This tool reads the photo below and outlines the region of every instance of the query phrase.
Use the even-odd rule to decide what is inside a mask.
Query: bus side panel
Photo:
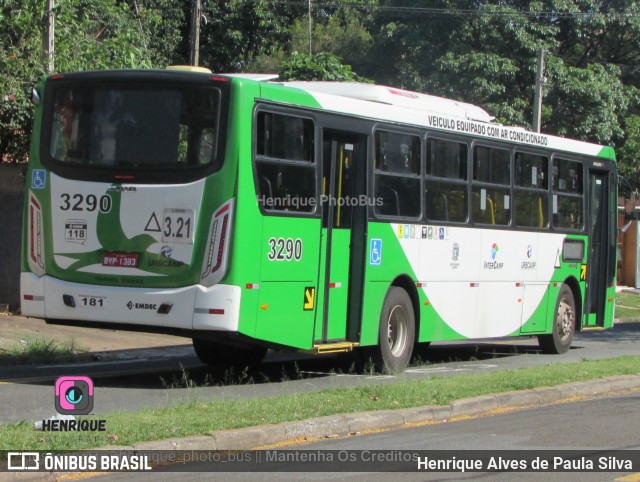
[[[415,283],[416,277],[389,223],[370,222],[368,227],[367,252],[365,270],[365,277],[363,297],[363,310],[360,343],[364,346],[378,345],[378,332],[381,312],[384,299],[389,288],[394,279],[401,274],[407,274]]]
[[[243,293],[240,324],[242,333],[269,343],[304,349],[312,349],[315,318],[318,307],[318,277],[320,245],[321,221],[319,217],[293,217],[291,212],[284,211],[267,214],[261,212],[258,203],[254,174],[252,139],[254,135],[253,125],[255,100],[261,98],[317,107],[317,103],[308,93],[268,84],[260,84],[249,93],[241,79],[234,79],[234,86],[244,86],[242,97],[236,103],[245,102],[235,111],[242,113],[242,130],[238,138],[245,139],[239,149],[238,199],[242,216],[242,224],[236,231],[236,248],[233,284],[241,286]]]
[[[260,289],[256,333],[256,337],[271,342],[294,347],[308,349],[312,347],[315,312],[319,306],[316,300],[318,275],[320,235],[320,219],[311,218],[303,219],[291,217],[268,216],[263,218],[261,246],[257,250],[260,254]]]
[[[524,287],[523,304],[523,316],[521,330],[517,330],[512,334],[515,336],[522,334],[539,334],[546,333],[548,324],[548,315],[549,283],[544,283],[540,284],[536,283],[526,283]],[[532,313],[527,320],[526,313]],[[536,303],[537,299],[541,301]]]
[[[423,244],[427,239],[422,239],[422,230],[420,226],[414,226],[414,238],[411,240],[411,228],[409,228],[407,241],[412,240],[412,247],[403,249],[400,239],[404,239],[405,225],[373,222],[369,224],[367,245],[369,249],[366,265],[361,344],[365,346],[378,344],[378,330],[380,319],[380,315],[385,296],[391,284],[398,276],[403,275],[408,276],[415,284],[419,281],[412,266],[419,264],[421,253],[428,246]],[[420,313],[415,315],[421,326],[417,327],[419,342],[430,341],[460,339],[464,337],[445,322],[428,298],[423,288],[417,288],[418,300]],[[372,256],[372,247],[380,247],[380,257],[379,261]],[[451,284],[447,283],[442,286],[451,289]]]
[[[44,95],[35,110],[34,121],[29,156],[29,162],[27,166],[26,177],[26,182],[24,196],[24,202],[22,236],[21,269],[22,272],[30,272],[27,255],[28,253],[28,233],[29,197],[32,190],[34,169],[42,169],[39,150],[41,133],[42,113],[44,102]],[[40,93],[44,93],[44,80],[36,87]],[[48,196],[41,195],[39,199],[48,199]]]
[[[370,346],[378,344],[378,331],[380,316],[384,299],[390,284],[388,281],[382,281],[374,282],[366,279],[363,292],[365,300],[363,304],[361,333],[360,342],[362,346]]]
[[[612,327],[614,323],[614,313],[615,305],[614,301],[616,292],[615,285],[608,288],[606,293],[607,301],[605,308],[605,315],[603,328],[607,329]]]
[[[555,308],[559,292],[563,284],[571,280],[579,291],[575,296],[576,310],[584,312],[586,284],[586,254],[582,261],[571,260],[567,261],[562,256],[562,245],[556,249],[555,261],[548,257],[543,261],[546,265],[553,261],[555,268],[549,282],[540,277],[534,286],[525,285],[525,289],[523,317],[523,323],[519,332],[512,333],[516,336],[522,334],[544,334],[552,332],[554,319],[556,315]],[[528,292],[541,290],[544,286],[545,296],[534,310],[526,309],[531,307],[531,297],[527,297]],[[588,253],[588,237],[571,235],[564,239],[577,239],[584,241],[584,253]],[[580,330],[581,319],[576,313],[576,330]],[[546,239],[547,235],[540,234],[541,238]],[[548,254],[553,255],[553,249]]]

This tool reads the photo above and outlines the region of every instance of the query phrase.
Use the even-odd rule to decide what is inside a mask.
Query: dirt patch
[[[129,332],[115,330],[84,328],[47,324],[43,319],[29,318],[21,316],[6,315],[0,317],[0,351],[6,351],[26,337],[37,337],[63,344],[70,344],[72,340],[74,345],[93,353],[121,350],[191,344],[191,340],[187,338],[165,335]]]

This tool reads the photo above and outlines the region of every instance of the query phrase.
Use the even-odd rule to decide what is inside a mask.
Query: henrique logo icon
[[[93,410],[94,400],[94,386],[92,381],[89,377],[83,376],[64,376],[57,379],[55,385],[55,408],[58,413],[68,415],[84,415],[88,414]]]

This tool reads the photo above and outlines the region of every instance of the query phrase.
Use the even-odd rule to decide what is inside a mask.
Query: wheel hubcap
[[[407,314],[403,306],[397,305],[391,311],[389,315],[387,327],[387,339],[390,350],[393,356],[397,357],[404,352],[407,342]]]
[[[562,342],[566,342],[572,333],[575,321],[575,315],[572,306],[564,297],[560,302],[558,308],[557,317],[558,333]]]

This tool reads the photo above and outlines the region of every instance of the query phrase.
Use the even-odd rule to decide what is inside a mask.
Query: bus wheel
[[[572,290],[567,285],[563,284],[560,290],[556,304],[554,321],[551,334],[543,335],[538,335],[539,345],[544,353],[555,354],[559,354],[566,353],[570,348],[576,325],[576,307]]]
[[[259,364],[265,356],[267,351],[267,347],[255,346],[240,347],[218,343],[210,340],[199,338],[193,338],[193,346],[198,358],[205,364],[222,368],[232,368],[242,370],[247,367],[252,368]]]
[[[379,327],[379,343],[373,354],[373,360],[378,370],[385,370],[390,373],[396,373],[402,371],[409,363],[413,350],[415,334],[415,317],[410,297],[404,289],[397,287],[391,287],[387,293],[382,308]]]

